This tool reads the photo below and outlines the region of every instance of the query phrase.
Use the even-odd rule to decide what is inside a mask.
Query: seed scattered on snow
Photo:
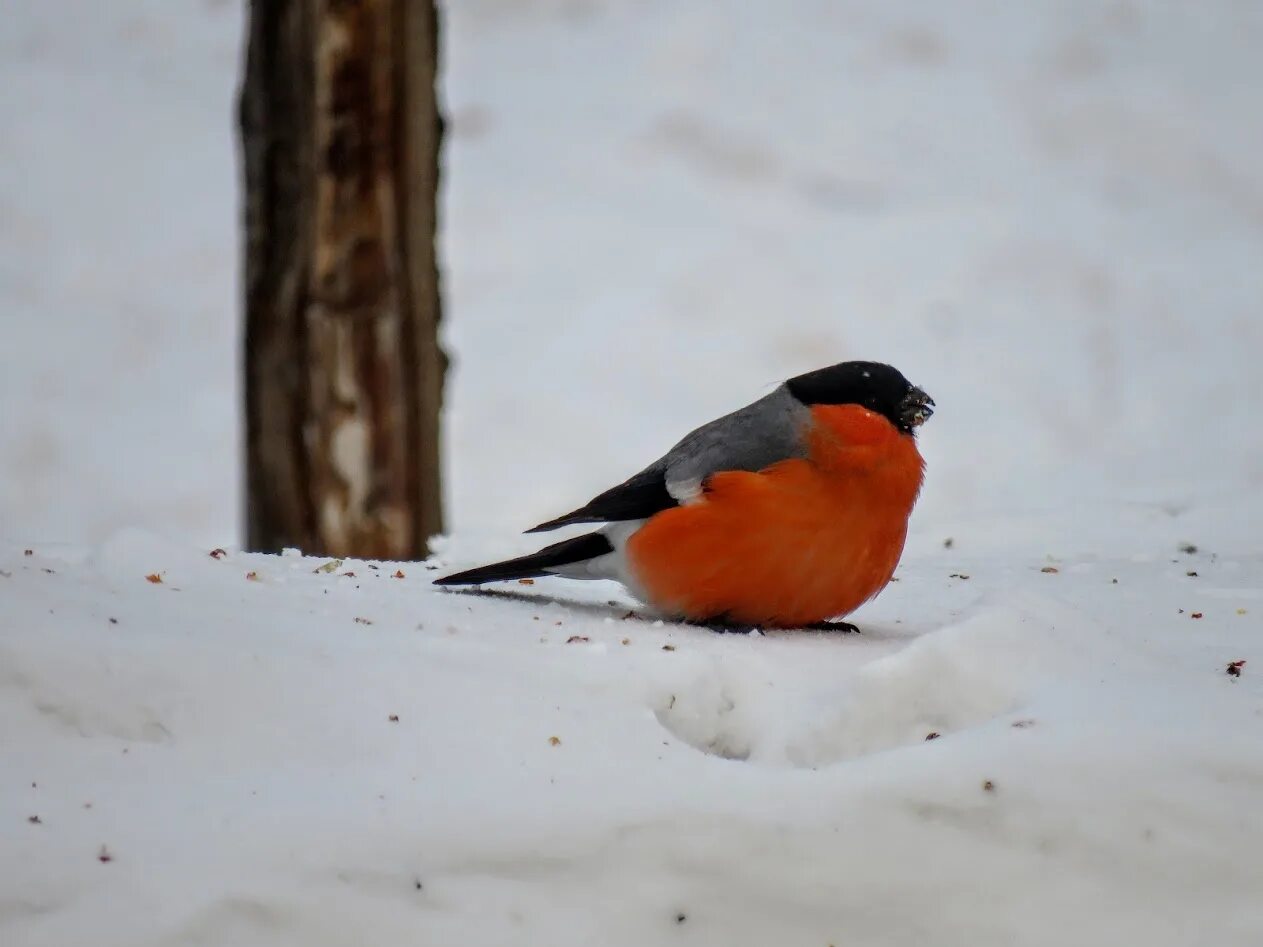
[[[993,781],[988,779],[983,782],[982,787],[983,791],[991,792],[995,791],[995,785]]]
[[[405,575],[401,570],[397,570],[393,575],[394,578],[399,579],[404,579]]]
[[[926,734],[924,739],[926,742],[934,740],[939,739],[941,735],[938,731],[933,731]]]
[[[572,635],[567,640],[566,644],[583,643],[589,642],[590,638],[588,636],[578,635]]]
[[[42,824],[41,818],[37,815],[32,815],[27,818],[28,823],[35,824]]]
[[[400,718],[398,714],[390,714],[387,721],[394,723],[398,723]]]
[[[1198,571],[1190,570],[1186,572],[1186,577],[1198,577]]]
[[[372,625],[373,623],[371,620],[363,617],[355,617],[354,620],[356,623],[364,625]]]
[[[259,574],[255,571],[251,571],[246,573],[245,578],[250,581],[259,581]]]
[[[1059,568],[1052,566],[1045,566],[1041,568],[1041,573],[1051,574],[1055,574],[1059,573]]]
[[[1247,609],[1243,607],[1236,608],[1236,614],[1240,616],[1247,614]]]
[[[963,580],[970,580],[970,574],[954,573],[949,575],[950,578],[955,578]]]
[[[630,645],[631,641],[630,638],[624,638],[621,640],[621,644],[625,646]]]
[[[1182,553],[1189,554],[1196,554],[1198,551],[1198,547],[1191,543],[1183,543],[1179,548]]]
[[[559,746],[562,741],[558,736],[550,736],[548,741],[551,746]]]
[[[522,578],[517,581],[521,585],[527,586],[531,586],[535,584],[535,580],[531,578]]]
[[[951,536],[943,540],[943,547],[947,549],[953,548],[954,540]]]
[[[146,580],[152,584],[160,584],[164,581],[159,573],[151,573],[146,576]]]
[[[676,650],[675,646],[671,644],[664,644],[661,649],[661,650],[665,651],[672,652]]]
[[[1035,719],[1023,719],[1015,721],[1010,725],[1014,728],[1027,728],[1035,724]]]

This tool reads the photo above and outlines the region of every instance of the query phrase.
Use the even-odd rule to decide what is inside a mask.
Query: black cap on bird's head
[[[791,394],[805,405],[838,405],[855,404],[882,415],[903,432],[910,434],[933,414],[934,401],[929,395],[909,382],[899,371],[888,365],[875,362],[851,361],[830,366],[789,379],[786,384]]]

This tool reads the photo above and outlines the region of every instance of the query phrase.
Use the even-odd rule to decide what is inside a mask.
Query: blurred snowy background
[[[1263,109],[1259,108],[1263,6],[1254,3],[996,2],[884,4],[822,0],[777,4],[466,0],[446,8],[444,97],[450,120],[442,236],[450,374],[447,432],[449,526],[462,534],[505,533],[566,509],[641,466],[696,424],[750,400],[787,375],[850,357],[889,359],[939,400],[922,440],[931,468],[913,540],[1028,513],[1063,547],[1107,541],[1128,518],[1217,508],[1230,546],[1236,501],[1263,488],[1259,363],[1263,357]],[[234,109],[245,4],[228,0],[59,0],[11,5],[0,33],[0,528],[10,540],[97,542],[126,525],[212,545],[239,538],[238,197]]]

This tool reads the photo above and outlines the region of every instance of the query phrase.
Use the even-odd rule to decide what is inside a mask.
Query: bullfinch
[[[845,616],[879,593],[890,581],[904,547],[909,518],[922,484],[925,464],[915,441],[916,429],[931,416],[934,401],[889,364],[851,360],[791,378],[759,400],[690,432],[661,458],[579,508],[526,531],[543,532],[578,524],[604,524],[594,531],[549,545],[536,553],[438,578],[438,586],[467,585],[547,576],[615,580],[663,615],[718,628],[788,628],[821,627],[854,630],[854,625],[827,620]]]

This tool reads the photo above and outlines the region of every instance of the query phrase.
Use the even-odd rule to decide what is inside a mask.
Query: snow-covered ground
[[[608,587],[545,589],[543,582],[495,597],[435,592],[423,565],[347,562],[326,573],[318,559],[225,555],[125,532],[89,554],[11,549],[2,558],[6,629],[0,641],[0,939],[7,945],[365,944],[734,945],[1258,944],[1263,931],[1263,819],[1263,666],[1228,675],[1229,661],[1257,659],[1263,561],[1162,549],[1143,559],[1031,559],[947,550],[910,559],[889,591],[863,613],[862,637],[797,632],[735,637],[626,617],[630,603]]]
[[[229,0],[62,0],[16,5],[0,33],[0,666],[0,944],[143,944],[1255,944],[1263,942],[1263,651],[1263,431],[1256,417],[1263,394],[1262,8],[1253,4],[811,2],[740,4],[469,0],[448,8],[445,93],[451,116],[443,237],[452,371],[447,432],[451,526],[438,561],[462,565],[531,547],[516,531],[584,500],[654,457],[691,426],[754,398],[784,376],[852,356],[891,360],[939,402],[921,438],[930,471],[898,582],[856,616],[864,635],[721,636],[635,617],[616,586],[538,582],[495,597],[435,592],[423,564],[368,565],[238,553],[235,156],[231,130],[243,5]]]

